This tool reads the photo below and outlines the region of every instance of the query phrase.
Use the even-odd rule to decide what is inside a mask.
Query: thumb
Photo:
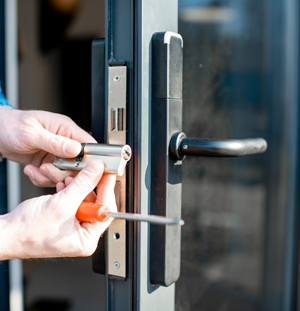
[[[99,204],[103,204],[109,207],[109,208],[113,208],[116,204],[115,199],[115,194],[114,190],[116,182],[116,176],[111,174],[105,174],[101,179],[98,185],[97,190],[97,196],[96,201],[95,203]]]
[[[69,138],[54,134],[46,130],[47,129],[43,129],[39,131],[37,142],[35,147],[36,147],[43,150],[48,152],[56,156],[70,158],[75,157],[80,153],[81,149],[81,144],[78,142]]]
[[[93,160],[76,176],[69,186],[57,194],[60,197],[62,205],[69,206],[73,207],[71,209],[77,210],[79,206],[88,194],[91,193],[98,183],[103,174],[104,168],[104,163],[100,160]]]

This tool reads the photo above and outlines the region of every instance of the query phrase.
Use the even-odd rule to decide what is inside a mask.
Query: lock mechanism
[[[127,66],[125,61],[108,60],[106,52],[104,39],[95,39],[92,45],[92,128],[93,137],[100,143],[104,143],[108,146],[113,148],[117,145],[122,149],[126,143],[126,129],[127,81]],[[115,219],[104,234],[103,238],[100,238],[97,249],[92,258],[94,273],[107,274],[110,279],[124,280],[126,277],[126,223],[125,219]],[[126,169],[123,175],[117,177],[115,189],[116,201],[119,213],[126,213]],[[121,161],[120,156],[121,150],[118,151],[117,161]]]
[[[127,163],[131,157],[131,149],[129,145],[120,146],[116,145],[99,144],[89,143],[83,143],[81,153],[75,158],[66,158],[56,157],[53,163],[57,168],[68,170],[80,170],[84,168],[88,163],[94,159],[100,159],[104,164],[104,172],[107,173],[122,176],[124,172]]]

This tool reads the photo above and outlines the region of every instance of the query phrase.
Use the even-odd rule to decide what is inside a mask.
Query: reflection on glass
[[[263,154],[249,157],[234,159],[206,158],[186,158],[183,164],[183,218],[186,222],[182,234],[182,267],[181,277],[176,286],[176,310],[220,310],[221,305],[250,306],[248,310],[255,310],[262,296],[263,284],[265,221],[267,188],[265,179],[266,171],[266,159]],[[265,54],[264,35],[264,0],[258,5],[251,0],[221,1],[179,0],[179,30],[184,42],[184,93],[183,130],[189,137],[210,138],[239,138],[266,137],[268,122],[267,109],[263,84]]]

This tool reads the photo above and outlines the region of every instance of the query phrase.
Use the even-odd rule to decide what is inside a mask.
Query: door
[[[174,260],[181,263],[181,273],[177,282],[168,286],[158,285],[151,280],[151,227],[145,223],[126,223],[126,264],[125,277],[108,274],[108,264],[104,275],[99,277],[93,290],[97,292],[96,308],[100,310],[168,310],[292,310],[296,301],[294,294],[296,287],[296,257],[298,158],[298,9],[296,0],[279,1],[221,0],[163,0],[106,0],[105,19],[106,25],[104,67],[104,102],[103,111],[108,112],[109,65],[126,66],[126,125],[126,142],[133,148],[133,156],[127,168],[125,200],[127,212],[148,214],[152,211],[153,177],[151,170],[154,165],[152,154],[155,149],[155,136],[151,135],[154,126],[152,113],[153,83],[153,37],[155,33],[168,31],[180,34],[183,40],[183,111],[182,130],[189,137],[219,139],[234,139],[262,137],[268,141],[268,150],[265,154],[239,158],[225,158],[187,157],[182,163],[182,217],[185,223],[181,231],[181,252]],[[86,270],[82,268],[72,274],[76,279],[86,280]],[[107,132],[99,120],[93,126],[94,133]],[[108,251],[106,247],[102,253],[108,263]],[[91,284],[92,276],[84,283],[84,288]],[[162,246],[163,240],[158,238],[156,243]],[[3,14],[3,1],[1,2],[0,14]],[[3,299],[6,308],[9,299]],[[7,270],[3,263],[1,272]],[[173,262],[171,257],[166,266]]]
[[[127,141],[133,149],[133,158],[127,170],[127,211],[148,214],[151,210],[153,152],[155,137],[150,136],[154,123],[151,115],[153,46],[152,42],[154,33],[169,31],[181,34],[183,41],[183,130],[188,137],[219,139],[234,139],[262,137],[268,141],[268,150],[264,154],[238,158],[187,157],[182,164],[182,218],[186,221],[181,233],[181,273],[178,282],[167,287],[151,283],[151,234],[148,225],[127,223],[127,273],[126,282],[107,276],[107,310],[292,310],[295,302],[296,240],[297,223],[296,219],[298,171],[298,9],[296,1],[222,1],[206,0],[129,1],[108,0],[106,8],[106,67],[109,61],[126,61],[128,73],[127,102]]]

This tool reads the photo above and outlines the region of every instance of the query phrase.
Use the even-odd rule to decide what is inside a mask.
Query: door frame
[[[299,96],[298,84],[299,80],[299,5],[296,0],[281,1],[275,5],[272,0],[267,0],[267,5],[271,8],[267,15],[269,26],[268,35],[271,39],[268,45],[270,56],[269,68],[273,76],[267,86],[270,91],[270,100],[276,102],[284,100],[289,106],[273,113],[272,117],[276,119],[285,114],[285,124],[289,124],[282,135],[288,135],[288,150],[289,164],[286,168],[286,175],[289,187],[289,198],[284,211],[284,218],[280,223],[281,229],[276,230],[278,219],[283,211],[278,206],[274,216],[267,223],[269,233],[266,238],[266,262],[273,263],[265,271],[265,280],[264,307],[268,310],[291,310],[295,302],[295,284],[296,252],[297,206],[299,201],[297,193],[299,166],[295,170],[293,165],[297,162],[299,141],[297,137],[299,116],[298,110]],[[106,62],[111,58],[118,60],[126,60],[128,67],[128,97],[127,122],[128,126],[127,141],[133,149],[133,158],[127,169],[127,212],[147,214],[149,210],[150,186],[150,170],[151,166],[150,157],[151,130],[150,115],[151,91],[151,37],[156,32],[169,31],[178,32],[178,2],[174,0],[106,0]],[[106,310],[156,310],[173,311],[175,307],[175,285],[164,287],[151,285],[149,279],[149,228],[147,224],[127,224],[127,266],[128,276],[125,282],[106,278],[107,298]],[[278,256],[272,232],[280,239],[280,231],[284,229],[284,246]],[[284,94],[279,94],[282,88],[274,89],[274,85],[278,87],[282,80],[282,73],[285,77]],[[278,48],[282,43],[289,47],[282,54],[275,50],[274,46]],[[274,169],[276,175],[281,176],[276,163],[271,165]],[[280,273],[273,277],[273,269],[281,269]],[[277,14],[281,14],[282,22],[278,23]],[[280,294],[280,299],[274,298],[274,293]],[[279,153],[274,158],[281,157]],[[267,202],[270,208],[272,202]],[[280,72],[277,68],[280,63]],[[269,207],[266,215],[270,213]],[[276,262],[271,261],[276,257]]]
[[[109,59],[127,61],[127,143],[133,148],[133,156],[127,169],[127,212],[147,214],[149,210],[150,186],[150,131],[151,127],[150,120],[150,111],[151,95],[150,91],[151,71],[151,40],[153,33],[160,31],[170,31],[177,32],[178,14],[178,5],[176,0],[161,1],[157,0],[150,1],[140,0],[106,0],[106,67],[106,78]],[[133,223],[127,222],[127,277],[125,282],[106,276],[106,310],[130,310],[173,311],[175,307],[175,289],[174,285],[167,287],[151,286],[149,276],[149,228],[148,224]],[[106,93],[106,107],[108,101]],[[154,17],[156,22],[152,23]]]

